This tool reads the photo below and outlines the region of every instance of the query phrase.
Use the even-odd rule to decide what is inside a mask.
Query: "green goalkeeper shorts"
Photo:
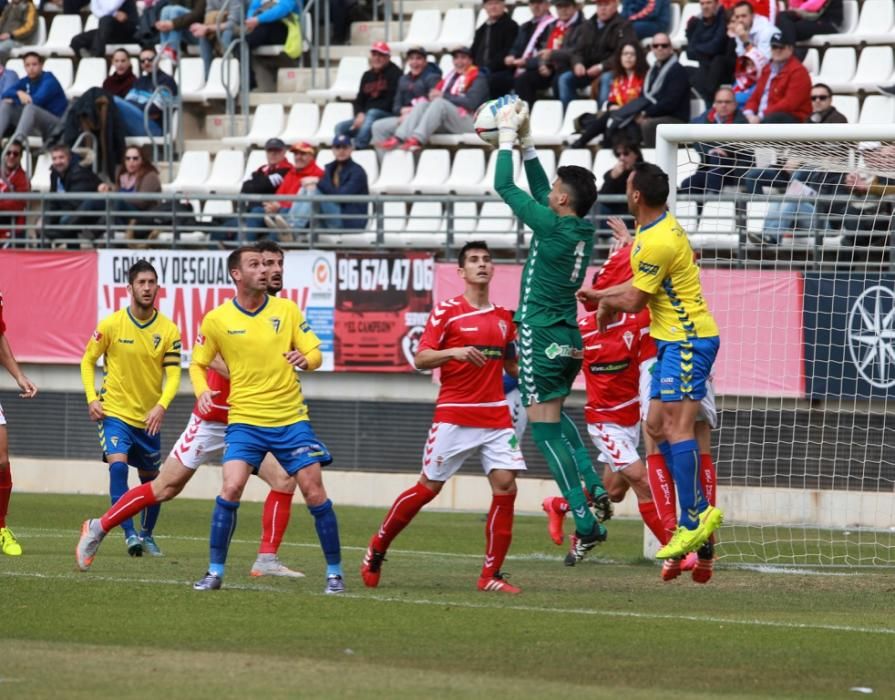
[[[519,353],[519,387],[524,406],[528,406],[567,396],[582,366],[582,340],[578,328],[562,324],[545,327],[536,327],[520,324],[518,331]]]

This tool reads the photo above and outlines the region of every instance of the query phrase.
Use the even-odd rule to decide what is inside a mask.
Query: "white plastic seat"
[[[676,34],[681,26],[682,14],[681,5],[676,2],[671,2],[671,18],[667,33],[670,36]]]
[[[455,153],[450,173],[444,184],[445,191],[449,193],[464,194],[477,194],[478,186],[485,175],[485,154],[481,149],[460,149]]]
[[[74,74],[72,62],[70,58],[49,58],[44,61],[43,70],[52,73],[62,87],[63,91],[67,91],[73,84]]]
[[[353,108],[351,103],[347,102],[330,102],[325,106],[316,132],[310,140],[315,143],[328,145],[333,141],[335,130],[335,126],[340,122],[353,119]]]
[[[756,201],[748,200],[746,207],[746,224],[747,232],[760,234],[764,232],[764,222],[766,218],[769,207],[769,202],[760,200]]]
[[[211,169],[211,159],[208,151],[191,150],[183,153],[180,158],[177,174],[173,181],[162,186],[163,191],[170,192],[176,192],[195,193],[203,191],[202,186],[209,177]]]
[[[426,47],[436,42],[441,30],[442,18],[440,10],[436,9],[418,9],[413,12],[405,38],[401,41],[391,42],[390,47],[396,51],[404,51],[413,46],[422,46]]]
[[[815,82],[820,79],[818,78],[820,71],[820,60],[817,48],[809,48],[804,60],[802,61],[803,65],[812,77],[812,82]]]
[[[202,184],[194,188],[198,192],[229,194],[239,192],[242,183],[241,176],[245,168],[245,159],[242,151],[232,150],[227,149],[218,151],[211,166],[211,170],[207,178]]]
[[[235,59],[228,59],[227,65],[223,63],[223,58],[218,57],[213,59],[210,67],[207,81],[201,90],[197,93],[198,101],[206,103],[211,100],[223,100],[227,98],[228,87],[232,95],[236,96],[239,90],[240,78],[239,62]],[[224,74],[226,72],[226,81]]]
[[[725,201],[706,201],[703,205],[702,214],[699,221],[698,228],[698,233],[716,233],[731,234],[735,233],[735,225],[734,221],[735,211],[733,202]]]
[[[240,182],[241,183],[251,178],[252,173],[260,167],[267,163],[266,152],[261,149],[258,149],[250,151],[245,163],[245,167]]]
[[[563,122],[563,114],[562,103],[558,100],[538,100],[531,109],[530,124],[531,134],[536,146],[547,145],[556,145],[562,142],[559,135]]]
[[[441,57],[438,62],[439,67],[443,75],[447,75],[453,68],[453,56],[449,53],[444,53]]]
[[[428,145],[435,146],[445,146],[449,147],[462,145],[477,146],[485,146],[485,144],[474,131],[456,134],[454,133],[435,133],[430,137]]]
[[[893,49],[889,46],[868,46],[863,49],[859,58],[852,85],[854,90],[875,90],[878,85],[888,85],[895,66],[893,62]]]
[[[839,32],[835,34],[818,34],[809,39],[798,43],[805,45],[818,47],[836,45],[857,45],[858,43],[853,36],[853,34],[857,26],[859,17],[858,0],[844,0],[843,5],[843,22]]]
[[[508,205],[502,202],[487,202],[483,203],[479,216],[475,234],[479,240],[484,240],[491,248],[514,248],[517,242],[517,235],[514,216]]]
[[[858,97],[854,95],[835,95],[833,99],[833,105],[839,112],[845,116],[849,123],[853,124],[858,123],[859,115],[859,104]]]
[[[45,42],[35,50],[43,56],[55,55],[60,56],[73,56],[74,53],[70,46],[72,38],[78,34],[82,33],[82,19],[80,14],[56,14],[51,24]]]
[[[686,45],[687,42],[685,30],[690,18],[695,17],[699,17],[701,13],[700,7],[698,2],[690,2],[685,5],[681,12],[679,20],[674,30],[670,35],[672,45],[676,48],[680,48]]]
[[[355,150],[352,154],[352,159],[362,167],[367,174],[368,186],[377,181],[379,174],[379,165],[377,156],[375,150],[370,149],[366,150]]]
[[[895,18],[895,4],[890,0],[863,0],[857,24],[853,32],[844,37],[840,35],[834,35],[839,39],[834,43],[862,44],[882,44],[891,45],[893,39],[891,34]],[[847,37],[848,41],[841,41]]]
[[[224,137],[220,140],[228,146],[239,147],[262,146],[268,139],[276,136],[283,131],[285,120],[285,110],[283,105],[279,103],[266,103],[258,106],[253,114],[249,131],[245,136],[232,136]]]
[[[872,95],[864,98],[860,114],[859,123],[864,124],[886,124],[890,125],[895,123],[895,101],[891,97],[879,95]]]
[[[42,153],[38,157],[31,176],[30,180],[32,191],[44,192],[48,192],[50,188],[50,177],[51,161],[50,154],[46,153]]]
[[[14,71],[18,77],[20,79],[25,77],[24,62],[22,58],[9,58],[5,65],[5,69],[9,71]]]
[[[511,18],[520,26],[531,19],[533,15],[528,5],[516,5],[512,12]]]
[[[453,230],[453,242],[455,247],[460,247],[469,241],[480,240],[479,236],[476,232],[479,219],[478,204],[474,202],[466,201],[456,201],[453,205],[453,218],[452,222]]]
[[[827,49],[822,60],[817,80],[830,86],[834,93],[840,93],[844,92],[851,93],[855,91],[852,82],[855,76],[856,64],[855,51],[853,47],[835,47]]]
[[[290,145],[302,141],[309,141],[313,139],[319,125],[320,117],[320,111],[316,103],[294,103],[290,109],[284,130],[279,136],[283,141]]]
[[[495,194],[494,182],[497,162],[498,150],[494,150],[490,154],[484,177],[473,192],[468,192],[465,194]],[[518,187],[519,181],[519,176],[521,165],[521,157],[518,150],[512,150],[513,170],[513,174],[514,180]]]
[[[446,193],[445,184],[450,173],[450,155],[449,150],[430,148],[421,151],[415,174],[407,185],[396,185],[389,190],[392,192],[404,194],[417,192],[427,194],[435,194]]]
[[[66,92],[69,97],[80,97],[88,90],[95,87],[101,87],[108,74],[108,68],[105,58],[89,57],[80,60],[74,82]]]
[[[206,82],[205,78],[204,65],[201,58],[189,57],[182,57],[178,65],[178,69],[176,77],[178,81],[179,90],[184,101],[191,101],[193,102],[201,100],[200,93],[204,89]]]
[[[677,200],[674,212],[675,217],[687,233],[690,238],[697,227],[697,219],[696,215],[697,209],[696,201],[682,201],[679,199]]]
[[[16,48],[11,51],[11,55],[16,56],[22,56],[26,53],[33,51],[39,53],[41,49],[47,41],[47,29],[45,17],[38,15],[38,27],[34,38],[35,40],[33,44],[21,46]]]
[[[549,149],[537,149],[538,159],[546,176],[548,183],[552,183],[556,173],[556,158],[554,150]],[[530,193],[530,188],[527,177],[526,171],[523,163],[520,168],[517,180],[517,185],[524,190]]]
[[[574,165],[590,169],[593,158],[589,149],[574,149],[568,148],[562,150],[557,164],[557,168],[570,165]]]
[[[313,100],[354,99],[357,95],[362,74],[369,68],[369,62],[367,56],[346,56],[339,61],[335,78],[331,86],[326,89],[312,89],[307,91],[307,96]]]
[[[583,114],[590,113],[597,113],[597,108],[596,101],[592,99],[577,99],[571,101],[566,109],[564,117],[563,123],[557,136],[560,140],[555,143],[570,142],[574,140],[573,135],[576,133],[574,123],[575,119]]]
[[[399,150],[394,150],[385,154],[382,165],[380,176],[375,182],[371,181],[370,190],[375,193],[397,193],[406,192],[414,174],[414,161],[413,154],[407,151]],[[375,154],[375,150],[369,152]]]
[[[429,248],[439,247],[442,243],[445,223],[443,210],[441,202],[414,202],[409,213],[405,230],[397,233],[385,229],[384,240],[385,245],[392,247],[400,247],[407,246]]]
[[[471,46],[474,37],[475,23],[475,14],[471,8],[451,8],[445,14],[438,37],[435,41],[423,42],[423,47],[428,51],[450,50],[460,46]]]
[[[125,138],[126,145],[132,145],[142,146],[149,145],[161,145],[168,136],[176,141],[180,125],[180,114],[181,110],[176,109],[172,111],[171,121],[167,134],[163,136],[152,137],[146,136],[129,136]]]
[[[611,149],[599,149],[596,154],[592,169],[596,177],[596,183],[598,189],[603,185],[605,173],[615,165],[617,158]]]

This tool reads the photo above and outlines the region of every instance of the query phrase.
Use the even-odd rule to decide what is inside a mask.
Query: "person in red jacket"
[[[13,140],[7,147],[3,160],[0,164],[0,239],[5,239],[13,236],[13,229],[19,229],[24,236],[24,213],[27,202],[23,200],[19,200],[3,197],[3,193],[12,192],[29,192],[31,188],[27,175],[21,164],[23,149],[22,143]]]
[[[316,162],[317,147],[307,142],[298,142],[291,147],[290,151],[293,155],[294,169],[286,175],[276,191],[276,196],[291,197],[298,194],[303,185],[314,184],[323,176],[324,171]],[[264,201],[265,223],[269,227],[284,230],[290,228],[284,217],[295,203],[296,200]]]
[[[771,38],[771,62],[764,67],[754,90],[743,111],[750,123],[801,123],[806,121],[812,112],[810,95],[812,84],[810,75],[803,65],[794,55],[794,39],[788,30],[777,28]]]

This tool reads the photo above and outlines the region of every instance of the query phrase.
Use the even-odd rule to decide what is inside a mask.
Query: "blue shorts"
[[[242,460],[256,470],[266,454],[270,452],[279,462],[288,474],[292,475],[306,467],[319,462],[323,466],[332,463],[332,457],[326,446],[317,438],[309,421],[299,421],[290,425],[281,427],[261,427],[238,423],[228,425],[226,430],[225,447],[223,461]]]
[[[123,453],[127,455],[127,463],[141,470],[150,472],[159,471],[161,463],[161,438],[159,433],[152,437],[143,429],[132,426],[117,418],[111,417],[106,417],[98,423],[99,440],[104,454],[104,459],[110,454]]]
[[[656,341],[658,350],[657,361],[652,370],[651,390],[650,395],[651,399],[659,399],[664,402],[675,402],[687,399],[698,401],[703,399],[707,392],[707,383],[720,346],[720,340],[718,336],[707,338],[697,338],[687,341]]]

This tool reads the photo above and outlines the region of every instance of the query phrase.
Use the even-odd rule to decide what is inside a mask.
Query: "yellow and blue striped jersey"
[[[158,404],[167,409],[177,392],[180,380],[181,338],[178,327],[169,319],[156,310],[148,321],[141,323],[131,313],[129,308],[123,308],[100,321],[87,345],[81,364],[81,375],[88,403],[100,398],[106,415],[117,418],[134,427],[145,428],[146,414]],[[98,397],[95,386],[95,370],[97,359],[104,356],[104,375],[100,392]]]
[[[210,311],[204,318],[193,350],[190,374],[197,396],[207,389],[205,370],[217,354],[221,355],[230,372],[229,423],[241,423],[264,427],[279,427],[309,419],[297,374],[283,355],[294,348],[306,356],[319,354],[320,339],[313,332],[295,303],[287,299],[267,296],[261,307],[251,312],[245,311],[234,298]],[[321,361],[310,362],[310,369],[315,369]]]
[[[667,212],[654,222],[637,229],[631,255],[634,287],[650,295],[648,304],[651,316],[650,335],[657,340],[676,341],[719,336],[719,330],[702,295],[699,271],[686,233],[671,213]]]

